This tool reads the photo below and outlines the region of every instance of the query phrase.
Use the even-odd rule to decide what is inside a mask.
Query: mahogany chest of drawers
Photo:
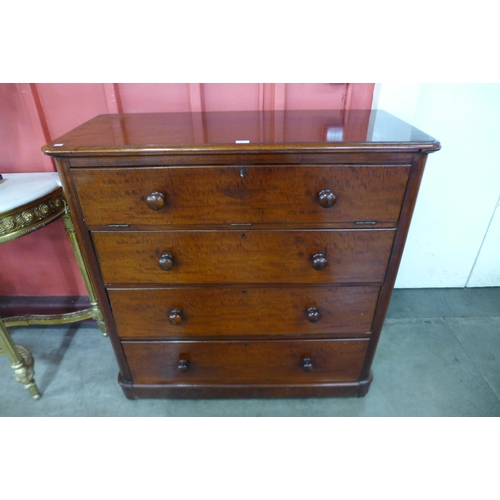
[[[292,397],[365,395],[372,379],[371,366],[401,257],[427,154],[440,148],[438,141],[384,112],[288,111],[101,115],[42,148],[55,158],[85,257],[99,299],[119,367],[119,381],[127,397]]]

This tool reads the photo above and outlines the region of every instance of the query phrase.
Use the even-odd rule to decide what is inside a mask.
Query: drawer
[[[352,230],[267,231],[261,230],[235,231],[97,231],[92,234],[104,283],[166,283],[170,284],[193,283],[380,283],[384,280],[395,233],[392,229],[366,230]]]
[[[373,316],[380,291],[380,287],[363,287],[299,286],[292,288],[276,287],[232,286],[212,288],[126,289],[112,289],[108,291],[119,336],[123,338],[138,338],[165,337],[178,338],[228,335],[320,334],[339,335],[367,333],[371,331]]]
[[[223,383],[227,384],[264,383],[308,384],[314,382],[357,381],[360,375],[368,344],[368,339],[350,340],[263,341],[208,341],[190,342],[160,341],[146,342],[122,342],[134,384],[206,384]]]
[[[398,219],[409,173],[410,166],[300,166],[231,166],[227,167],[175,167],[96,169],[74,169],[72,173],[87,225],[126,224],[134,225],[189,224],[282,223],[319,223],[373,221],[395,224]],[[149,208],[147,199],[153,193],[159,193],[154,202],[149,202],[153,209]]]

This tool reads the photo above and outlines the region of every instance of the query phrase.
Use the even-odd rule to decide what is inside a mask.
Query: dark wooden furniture
[[[101,115],[44,147],[43,151],[55,158],[104,316],[120,370],[119,380],[127,397],[256,397],[365,395],[372,379],[371,366],[401,257],[427,154],[440,148],[434,139],[384,112],[287,111],[283,112],[244,112]]]

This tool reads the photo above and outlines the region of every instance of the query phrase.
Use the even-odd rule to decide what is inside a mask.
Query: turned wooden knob
[[[166,254],[162,254],[158,262],[158,265],[161,270],[165,271],[169,271],[173,268],[174,262],[174,258],[171,254],[165,253]]]
[[[188,360],[182,359],[180,359],[178,364],[178,368],[181,372],[185,372],[187,371],[189,367],[189,363]]]
[[[313,364],[311,358],[305,357],[302,361],[302,366],[304,370],[304,371],[309,372],[313,371]]]
[[[170,312],[169,317],[169,323],[175,326],[180,324],[183,322],[183,318],[182,311],[175,309]]]
[[[307,309],[306,314],[307,320],[312,323],[314,323],[318,322],[321,318],[321,314],[317,308],[315,307],[311,307]]]
[[[163,193],[158,191],[153,191],[155,192],[150,193],[147,198],[146,201],[147,206],[152,210],[156,210],[155,211],[159,210],[164,207],[165,203],[165,197]]]
[[[326,258],[324,254],[320,253],[313,255],[312,260],[312,267],[316,270],[324,270],[327,266],[328,263]]]
[[[336,196],[328,189],[327,189],[320,191],[318,194],[318,200],[320,205],[324,208],[330,208],[335,205],[336,201]]]

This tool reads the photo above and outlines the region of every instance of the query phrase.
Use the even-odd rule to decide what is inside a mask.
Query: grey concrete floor
[[[117,382],[117,367],[109,340],[90,322],[50,328],[36,327],[14,328],[10,330],[15,342],[30,349],[36,359],[35,370],[36,381],[43,395],[37,402],[14,379],[6,356],[0,356],[0,416],[184,416],[205,417],[268,416],[272,417],[305,416],[500,416],[500,288],[480,288],[476,289],[439,289],[395,290],[373,365],[374,380],[366,398],[352,398],[197,400],[127,400]]]

